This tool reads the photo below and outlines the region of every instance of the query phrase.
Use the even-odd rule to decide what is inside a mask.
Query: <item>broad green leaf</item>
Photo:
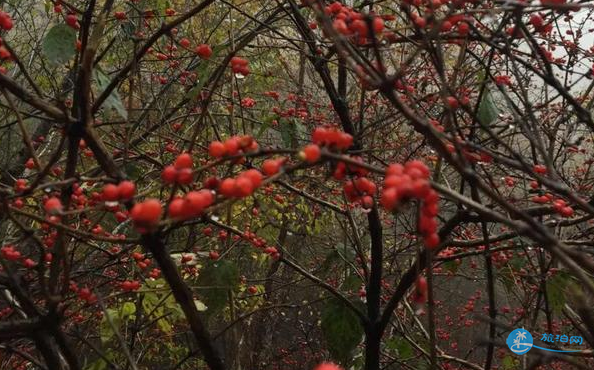
[[[71,59],[76,53],[76,42],[77,38],[75,30],[65,24],[58,24],[52,28],[44,38],[42,48],[44,55],[48,58],[50,62],[56,65],[60,65],[65,63]]]
[[[239,287],[239,279],[240,277],[238,268],[234,262],[222,260],[209,263],[200,273],[197,283],[201,288],[199,292],[201,299],[208,308],[208,313],[210,314],[221,311],[227,304],[229,291],[237,291]]]
[[[350,357],[352,352],[361,341],[363,334],[363,328],[357,315],[341,301],[335,298],[330,298],[321,312],[321,328],[329,350],[333,358],[338,361],[343,363],[347,362]]]
[[[392,350],[397,351],[399,360],[410,358],[414,356],[414,352],[413,348],[408,341],[403,338],[393,337],[386,341],[386,347]]]
[[[103,107],[108,110],[112,109],[116,111],[122,118],[127,119],[127,111],[123,104],[120,96],[116,89],[114,89],[107,98],[103,104]],[[95,79],[99,93],[101,93],[106,89],[110,82],[110,78],[97,69],[95,69]]]
[[[546,282],[547,296],[550,306],[555,313],[560,314],[566,302],[566,293],[569,286],[574,284],[574,283],[570,275],[566,272],[560,271]]]
[[[498,115],[499,111],[497,107],[494,102],[493,97],[489,89],[485,88],[480,104],[479,103],[478,116],[479,122],[484,126],[488,126],[495,121]]]

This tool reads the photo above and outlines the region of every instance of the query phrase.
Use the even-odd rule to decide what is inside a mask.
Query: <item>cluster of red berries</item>
[[[536,203],[546,203],[551,202],[553,203],[553,207],[556,212],[563,217],[571,217],[574,213],[574,209],[570,206],[568,206],[566,201],[562,199],[554,199],[552,194],[548,193],[548,194],[533,197],[533,201]]]
[[[129,292],[138,290],[139,289],[141,285],[139,281],[134,280],[132,281],[126,280],[120,284],[120,288],[125,292]]]
[[[333,177],[337,180],[342,180],[348,175],[356,176],[361,177],[365,176],[370,172],[365,168],[351,163],[347,164],[344,162],[338,162],[335,168],[333,173]],[[356,162],[363,163],[363,159],[358,156],[351,156],[350,159]]]
[[[168,213],[169,217],[180,220],[185,220],[202,215],[205,209],[212,205],[214,202],[215,198],[212,192],[206,189],[203,189],[198,191],[190,191],[183,197],[177,197],[172,200],[168,208]]]
[[[133,198],[136,192],[136,187],[134,183],[130,181],[121,181],[118,185],[112,184],[105,184],[102,191],[102,199],[106,202],[110,202],[125,201],[129,200]]]
[[[97,300],[97,298],[95,294],[93,294],[89,288],[82,288],[77,290],[77,294],[80,299],[85,301],[89,304],[94,304]]]
[[[373,197],[377,190],[376,184],[372,181],[365,177],[359,177],[352,180],[345,182],[343,189],[346,197],[348,201],[353,202],[360,202],[363,207],[367,209],[371,208],[373,205]]]
[[[146,258],[144,254],[138,252],[134,252],[133,254],[132,252],[132,258],[136,261],[136,265],[141,269],[146,269],[151,264],[151,260],[147,258]]]
[[[423,162],[416,160],[408,161],[405,165],[399,164],[393,164],[388,166],[387,170],[380,202],[384,208],[390,211],[394,210],[401,201],[405,201],[411,199],[417,199],[422,201],[421,211],[418,222],[418,230],[423,235],[424,243],[427,248],[432,249],[438,246],[440,241],[437,231],[437,222],[436,217],[439,210],[438,204],[439,198],[438,194],[431,187],[429,180],[430,172],[427,166]]]
[[[211,142],[208,149],[209,155],[214,158],[221,158],[227,156],[233,156],[237,155],[241,153],[253,152],[258,150],[258,143],[251,136],[248,135],[244,136],[234,136],[224,141],[225,142],[215,141]]]
[[[226,178],[221,181],[218,186],[218,193],[227,198],[244,198],[253,194],[261,185],[263,180],[263,176],[261,172],[255,169],[251,169],[241,173],[235,178]]]
[[[353,137],[349,134],[339,130],[333,128],[317,127],[312,133],[312,139],[313,143],[322,146],[326,146],[332,149],[341,150],[345,150],[351,147],[353,143]]]
[[[3,11],[0,11],[0,28],[6,31],[10,31],[13,27],[13,22],[9,14]]]
[[[259,237],[253,232],[247,230],[242,233],[242,238],[251,244],[256,248],[262,249],[262,251],[270,256],[274,259],[280,258],[280,254],[277,248],[273,246],[267,245],[265,239]]]
[[[173,165],[166,166],[163,170],[161,174],[161,178],[165,184],[172,184],[176,183],[181,185],[185,185],[190,184],[193,180],[193,161],[192,156],[188,153],[181,153],[176,159]]]
[[[377,36],[381,35],[384,29],[384,22],[382,18],[375,16],[372,17],[371,22],[371,30],[368,25],[363,14],[337,1],[335,1],[324,8],[325,13],[333,18],[333,26],[336,31],[344,36],[353,38],[355,40],[360,44],[366,43],[368,38],[372,32]]]
[[[250,74],[250,70],[248,64],[249,64],[248,60],[240,57],[235,56],[231,58],[230,63],[231,68],[233,72],[234,73],[239,74],[243,76],[247,76]]]
[[[21,253],[15,249],[16,248],[12,245],[6,245],[1,248],[0,247],[0,252],[4,258],[10,261],[15,261],[21,258]]]

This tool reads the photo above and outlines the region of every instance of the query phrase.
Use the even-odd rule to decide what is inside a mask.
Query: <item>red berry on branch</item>
[[[176,159],[174,163],[174,167],[179,170],[179,169],[188,168],[192,168],[193,166],[193,160],[191,154],[187,153],[181,153]]]
[[[44,206],[45,211],[50,214],[61,212],[63,208],[63,206],[59,198],[55,197],[52,197],[45,201]]]
[[[268,159],[263,162],[262,167],[262,171],[265,175],[270,176],[272,176],[276,174],[280,171],[282,164],[282,160],[278,159]]]
[[[114,202],[118,200],[119,198],[119,191],[118,186],[117,186],[113,184],[107,184],[103,186],[102,195],[102,199],[105,201],[110,202]]]
[[[209,150],[209,155],[214,158],[220,158],[226,155],[226,148],[224,144],[222,142],[218,141],[214,141],[209,144],[208,152]]]
[[[310,144],[303,148],[302,152],[300,154],[301,158],[307,162],[310,163],[314,163],[318,161],[321,157],[321,151],[319,146],[314,144]]]
[[[160,201],[156,199],[150,198],[142,202],[135,204],[130,213],[131,218],[135,224],[139,227],[139,231],[145,231],[144,227],[145,228],[150,228],[156,226],[158,223],[162,213],[162,207]]]
[[[165,184],[172,184],[176,182],[177,176],[177,169],[173,166],[171,165],[164,168],[161,174],[161,178]]]
[[[195,51],[198,56],[202,59],[209,59],[211,56],[213,52],[210,46],[206,44],[201,44],[196,47]]]

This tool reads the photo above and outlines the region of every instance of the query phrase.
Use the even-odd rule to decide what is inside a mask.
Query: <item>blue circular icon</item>
[[[516,329],[510,333],[506,341],[507,344],[511,351],[518,355],[522,355],[528,352],[532,348],[533,344],[533,338],[531,333],[524,329],[520,328]]]

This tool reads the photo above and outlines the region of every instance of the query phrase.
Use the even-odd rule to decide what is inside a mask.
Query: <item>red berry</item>
[[[190,46],[191,42],[186,38],[181,38],[179,42],[182,47],[187,48]]]
[[[128,200],[134,197],[136,191],[136,187],[134,183],[130,181],[122,181],[117,187],[118,192],[119,194],[119,198],[123,200]]]
[[[314,370],[343,370],[341,367],[331,362],[324,362],[315,367]]]
[[[187,185],[193,182],[193,172],[191,168],[183,168],[177,171],[176,182],[179,184],[183,185]]]
[[[448,96],[446,99],[446,101],[450,109],[456,109],[459,107],[459,103],[457,99],[456,98],[452,96]]]
[[[184,200],[180,198],[174,198],[170,203],[168,209],[168,213],[169,217],[176,219],[184,219],[187,217],[186,216],[184,212]]]
[[[277,174],[280,170],[282,163],[282,161],[278,159],[268,159],[263,162],[262,167],[262,171],[265,175],[270,176]]]
[[[31,169],[35,168],[35,163],[33,159],[34,158],[30,158],[26,161],[25,166],[27,169]]]
[[[173,166],[171,165],[164,168],[161,174],[161,178],[165,184],[172,184],[176,182],[177,176],[177,169]]]
[[[319,146],[315,144],[310,144],[305,147],[302,152],[302,156],[305,161],[309,163],[314,163],[318,161],[321,157],[321,151]]]
[[[262,182],[263,178],[263,176],[258,170],[254,169],[250,169],[241,174],[240,176],[244,176],[248,178],[252,183],[254,188],[255,189],[259,188]]]
[[[224,144],[222,142],[218,141],[214,141],[209,144],[209,154],[210,156],[215,158],[219,158],[223,157],[226,153],[226,148]]]
[[[210,251],[209,254],[209,258],[212,260],[218,260],[220,256],[218,252],[216,251]]]
[[[103,188],[102,194],[102,198],[104,201],[111,202],[117,201],[119,198],[119,191],[118,186],[117,186],[113,184],[105,184]]]
[[[67,25],[68,25],[76,30],[78,30],[80,27],[77,17],[73,14],[70,14],[65,17],[65,21]]]
[[[161,203],[156,199],[150,198],[141,203],[136,203],[132,209],[130,215],[135,224],[142,228],[147,227],[151,227],[157,225],[161,216],[162,212],[162,208]]]
[[[188,153],[181,153],[176,159],[174,163],[174,167],[179,170],[179,169],[186,168],[192,168],[193,164],[193,160],[191,155]]]
[[[61,211],[63,207],[61,202],[59,198],[55,197],[50,197],[44,204],[44,208],[46,212],[51,214],[54,213],[59,212]]]
[[[226,197],[230,197],[234,196],[235,192],[235,179],[229,178],[225,178],[219,185],[218,190],[220,194]]]
[[[241,198],[246,197],[250,195],[254,192],[255,188],[253,183],[250,178],[241,176],[236,179],[235,184],[234,195],[237,197]]]
[[[433,233],[424,237],[424,241],[425,247],[429,249],[433,249],[437,247],[439,245],[440,241],[439,235],[435,233]]]
[[[210,58],[212,54],[212,50],[210,46],[206,44],[201,44],[197,46],[195,50],[196,54],[202,59],[208,59]]]

